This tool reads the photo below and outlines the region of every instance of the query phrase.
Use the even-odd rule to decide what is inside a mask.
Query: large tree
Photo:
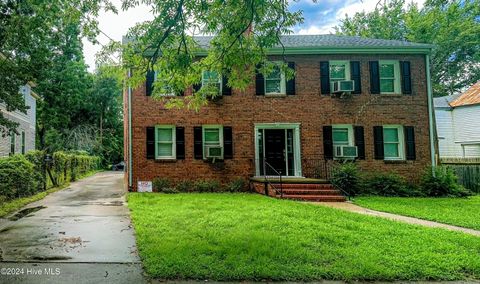
[[[133,75],[129,80],[134,87],[145,81],[146,70],[154,69],[159,72],[159,77],[164,79],[155,81],[154,95],[169,90],[178,93],[201,80],[201,70],[211,70],[228,77],[228,86],[243,90],[250,84],[255,71],[253,67],[266,60],[266,50],[271,47],[280,44],[280,35],[292,33],[292,28],[303,20],[300,12],[292,12],[288,10],[289,0],[249,0],[229,1],[217,0],[209,1],[187,0],[123,0],[123,9],[128,9],[142,4],[150,6],[154,15],[154,20],[138,24],[129,31],[127,36],[130,40],[127,44],[113,43],[106,49],[101,58],[105,61],[115,51],[123,53],[123,68],[132,70]],[[195,94],[181,99],[169,99],[168,106],[186,106],[190,108],[197,109],[206,103],[206,98],[211,92],[203,88]],[[194,35],[212,35],[209,49],[205,51],[205,46],[201,46]],[[287,77],[292,75],[293,71],[288,69],[285,63],[280,67],[287,72]],[[266,64],[262,70],[266,73],[271,72],[272,64]],[[203,51],[203,57],[198,57],[199,51]]]
[[[433,44],[431,67],[433,87],[435,96],[451,95],[459,92],[480,80],[480,0],[457,1],[439,0],[428,0],[421,9],[415,4],[405,5],[405,0],[396,0],[388,1],[379,2],[374,11],[368,13],[360,12],[351,17],[347,16],[336,29],[338,34],[355,35],[367,37],[387,39],[406,40],[416,42]]]
[[[20,86],[30,81],[38,83],[40,74],[46,68],[50,68],[52,62],[51,58],[59,51],[58,46],[65,32],[64,27],[69,27],[68,23],[78,23],[81,34],[93,40],[99,31],[97,27],[96,17],[100,9],[115,10],[114,6],[107,0],[5,0],[0,2],[0,79],[0,103],[6,105],[7,111],[27,111],[22,97],[19,93]],[[15,130],[17,124],[7,119],[0,110],[0,134],[4,135]]]

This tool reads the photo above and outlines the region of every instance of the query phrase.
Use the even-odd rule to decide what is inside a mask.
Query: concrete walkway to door
[[[144,282],[142,266],[138,255],[128,209],[125,205],[125,195],[122,172],[103,172],[73,183],[66,189],[53,193],[41,200],[30,204],[16,214],[0,220],[0,268],[22,268],[26,271],[34,272],[38,269],[42,270],[43,274],[1,275],[0,282],[6,279],[8,283],[64,283],[73,281],[73,283],[140,283]],[[51,272],[46,276],[46,269]]]
[[[311,202],[314,204],[330,207],[347,211],[361,214],[379,217],[402,222],[430,227],[447,229],[448,230],[457,231],[477,236],[480,236],[480,231],[461,227],[431,221],[410,217],[368,209],[354,204],[350,202]]]

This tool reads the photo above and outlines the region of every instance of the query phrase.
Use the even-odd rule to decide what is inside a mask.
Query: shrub
[[[7,199],[11,199],[19,197],[28,196],[34,194],[35,189],[39,187],[35,178],[34,165],[30,162],[22,155],[15,155],[10,157],[0,159],[0,195]]]
[[[362,180],[360,174],[358,167],[353,163],[349,162],[345,163],[339,165],[333,169],[331,180],[332,185],[337,188],[342,190],[347,193],[351,196],[355,196],[359,191]]]
[[[163,188],[161,192],[163,193],[170,194],[175,194],[180,192],[174,187],[165,187],[167,188]]]
[[[153,189],[154,190],[158,192],[164,192],[164,190],[171,189],[172,187],[171,181],[167,178],[158,177],[154,178],[152,183]]]
[[[226,189],[227,191],[232,192],[241,192],[245,191],[247,183],[246,183],[245,179],[238,177],[227,184]]]
[[[194,189],[194,184],[192,181],[188,180],[184,180],[177,183],[176,188],[178,192],[192,192]]]
[[[399,175],[395,173],[377,173],[367,178],[367,179],[363,188],[362,193],[367,194],[373,195],[388,196],[401,196],[405,197],[414,195],[414,192],[412,192],[404,177]]]
[[[222,188],[220,182],[216,180],[199,180],[194,183],[194,191],[199,192],[218,192],[222,191]]]
[[[437,166],[433,172],[431,167],[426,170],[421,182],[421,187],[425,194],[432,197],[445,197],[449,196],[454,197],[462,197],[471,195],[473,194],[458,183],[458,178],[455,173],[450,167],[442,166]]]
[[[25,154],[25,158],[34,165],[34,176],[33,176],[36,182],[37,187],[34,191],[39,192],[43,191],[44,187],[44,164],[45,152],[38,150],[33,150],[31,151],[30,151]]]

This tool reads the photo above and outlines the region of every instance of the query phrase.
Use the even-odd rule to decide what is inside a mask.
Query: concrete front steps
[[[279,198],[296,200],[305,201],[328,202],[342,202],[346,201],[346,197],[340,191],[336,189],[330,184],[282,184],[282,190],[280,190],[280,184],[275,184],[276,191],[275,197]],[[282,191],[282,195],[280,191]]]

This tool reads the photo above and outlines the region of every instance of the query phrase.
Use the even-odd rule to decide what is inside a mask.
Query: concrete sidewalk
[[[311,203],[343,210],[356,213],[373,216],[379,217],[411,224],[426,226],[426,227],[441,228],[449,230],[462,232],[476,236],[480,236],[480,231],[461,227],[431,221],[410,217],[368,209],[354,204],[350,202],[311,202]]]

